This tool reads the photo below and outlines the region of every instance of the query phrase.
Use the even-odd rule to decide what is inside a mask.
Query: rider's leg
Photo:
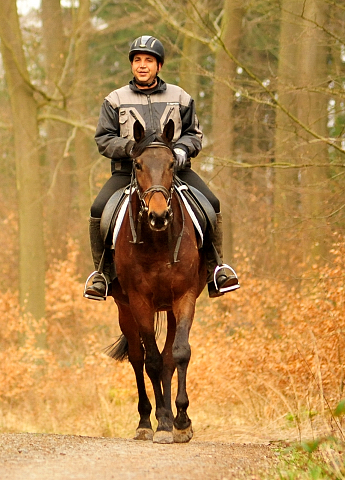
[[[99,218],[90,217],[89,224],[90,243],[92,256],[94,264],[95,271],[100,272],[104,275],[104,278],[100,273],[93,275],[91,285],[87,285],[84,294],[88,298],[96,297],[100,299],[104,298],[106,294],[106,288],[105,277],[108,283],[111,281],[109,273],[109,262],[103,261],[103,266],[100,266],[102,258],[106,253],[103,239],[100,233],[100,223],[101,219]]]
[[[209,296],[213,298],[220,296],[229,291],[237,289],[240,287],[236,273],[232,268],[227,265],[224,265],[223,260],[223,236],[222,215],[220,212],[216,214],[217,220],[212,240],[212,243],[215,251],[212,255],[212,251],[206,253],[208,275],[208,279],[207,277]]]
[[[227,265],[223,265],[223,239],[222,216],[220,212],[220,203],[218,199],[205,183],[194,171],[188,168],[181,170],[177,173],[181,180],[202,192],[212,205],[217,215],[217,221],[215,229],[211,239],[212,241],[211,247],[206,252],[208,276],[207,280],[209,293],[209,297],[217,297],[228,291],[234,290],[239,288],[238,278],[234,270]]]
[[[111,249],[105,248],[103,239],[100,233],[100,223],[102,214],[105,206],[110,197],[119,189],[127,186],[130,182],[130,174],[120,172],[116,172],[105,184],[97,196],[91,208],[91,213],[89,229],[90,237],[90,243],[93,260],[96,272],[100,270],[104,277],[100,274],[96,274],[92,276],[92,284],[86,286],[84,294],[87,298],[96,299],[102,299],[105,297],[107,285],[105,284],[111,282],[114,275],[114,268]]]

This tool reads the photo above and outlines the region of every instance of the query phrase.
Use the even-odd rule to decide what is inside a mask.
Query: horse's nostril
[[[154,212],[150,212],[148,216],[149,224],[152,229],[157,231],[159,230],[163,230],[168,226],[169,222],[169,212],[164,211],[161,215],[159,215]]]
[[[150,215],[148,216],[150,225],[153,226],[155,225],[155,217],[156,217],[154,213],[152,212],[148,214]]]

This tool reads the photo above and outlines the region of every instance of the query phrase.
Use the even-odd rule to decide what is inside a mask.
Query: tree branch
[[[38,116],[38,121],[50,120],[54,120],[60,122],[70,125],[76,128],[85,129],[94,132],[95,130],[95,126],[81,123],[79,121],[67,118],[58,115],[50,114],[43,114]]]
[[[212,44],[212,40],[206,37],[202,37],[185,28],[177,21],[174,18],[167,10],[160,0],[147,0],[150,5],[155,8],[164,20],[166,22],[170,25],[175,29],[187,36],[188,38],[192,38],[199,41],[203,44],[208,46],[214,53],[216,47]]]

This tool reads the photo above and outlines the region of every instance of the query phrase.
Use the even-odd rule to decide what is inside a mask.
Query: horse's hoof
[[[174,443],[173,433],[168,431],[164,431],[162,430],[160,431],[156,431],[153,437],[153,441],[154,443],[165,444],[170,444]]]
[[[175,443],[187,443],[192,439],[193,435],[192,423],[187,428],[183,430],[179,430],[174,427],[173,430],[173,438]]]
[[[134,436],[134,440],[148,441],[152,441],[153,439],[153,430],[148,428],[137,428],[135,438]]]

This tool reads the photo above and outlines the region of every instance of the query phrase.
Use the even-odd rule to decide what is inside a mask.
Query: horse
[[[108,355],[118,360],[124,359],[126,355],[134,370],[138,393],[138,410],[140,418],[134,439],[151,440],[156,443],[187,443],[193,436],[192,424],[187,412],[189,403],[186,385],[187,369],[191,355],[189,336],[195,311],[196,301],[206,284],[206,264],[203,252],[198,246],[194,225],[175,189],[175,165],[172,144],[174,133],[174,124],[172,120],[167,123],[161,136],[151,132],[146,133],[137,119],[133,128],[135,143],[132,150],[133,168],[129,205],[117,237],[114,255],[117,278],[112,287],[112,295],[118,307],[119,323],[122,334],[116,343],[109,347]],[[160,353],[156,342],[155,319],[162,311],[166,311],[167,331],[164,347]],[[158,424],[154,433],[150,418],[152,407],[146,392],[144,378],[144,367],[152,384],[155,400],[155,413]],[[171,380],[176,368],[177,374],[176,416],[172,415]]]

